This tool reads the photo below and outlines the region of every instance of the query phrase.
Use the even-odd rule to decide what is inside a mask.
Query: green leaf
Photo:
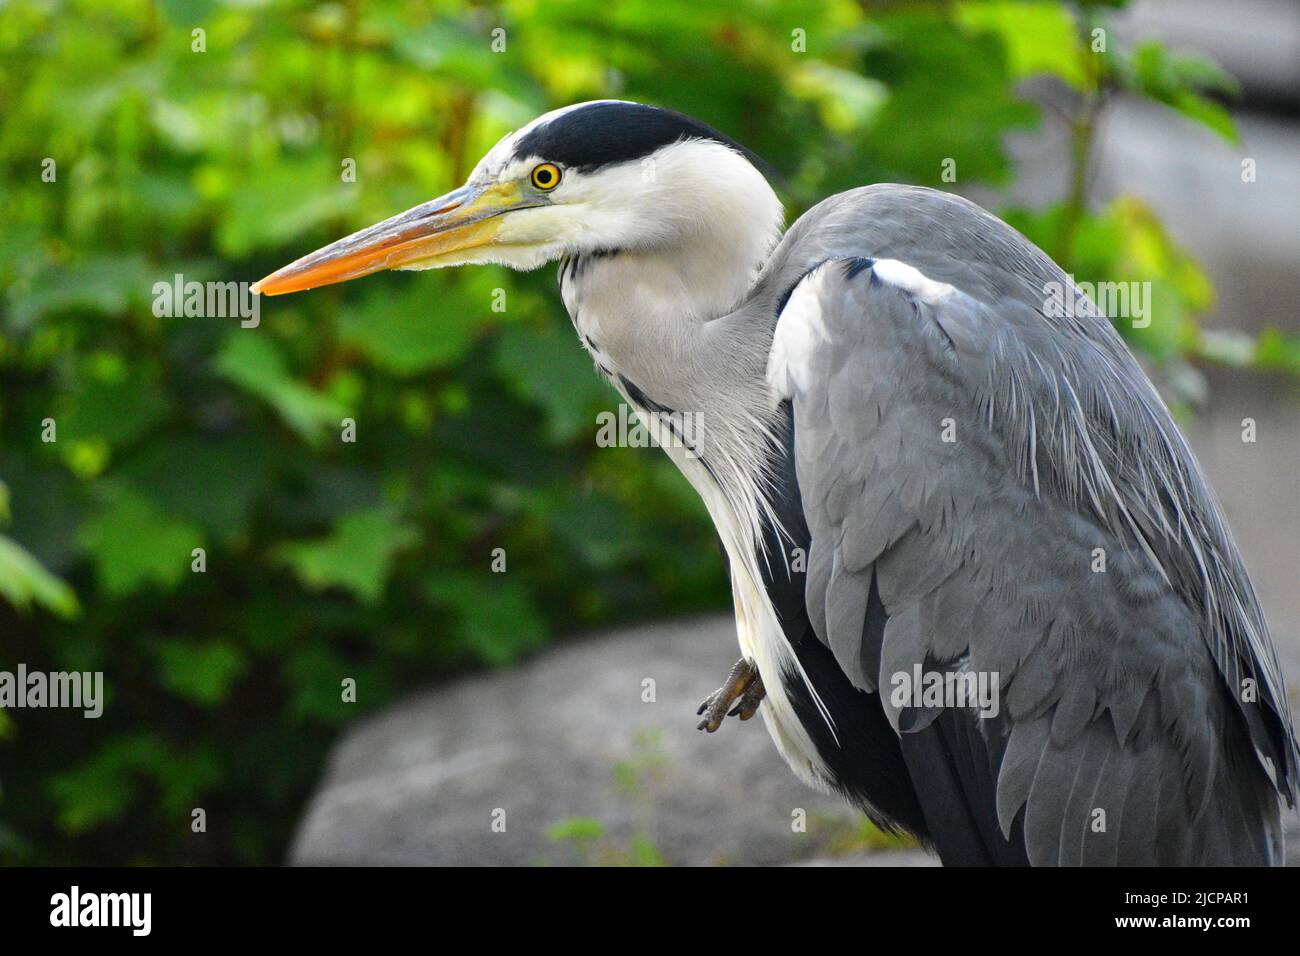
[[[143,776],[166,763],[169,758],[168,746],[159,735],[148,731],[114,737],[91,757],[65,772],[57,773],[50,778],[48,788],[54,804],[59,825],[66,832],[76,834],[87,832],[106,822],[120,818],[135,799]]]
[[[340,320],[340,341],[360,350],[378,366],[400,377],[450,365],[462,357],[473,341],[473,312],[456,296],[449,303],[446,291],[437,289],[439,282],[425,277],[401,277],[395,293],[393,281],[375,284],[366,293],[357,307],[346,310]]]
[[[231,686],[246,670],[246,661],[238,646],[228,641],[218,639],[202,641],[172,639],[159,642],[156,648],[161,683],[177,695],[203,707],[213,707],[225,699]]]
[[[343,701],[343,680],[358,678],[357,668],[328,646],[312,645],[294,652],[285,665],[284,677],[293,690],[287,716],[296,723],[310,720],[336,726],[345,723],[352,715],[357,704]],[[372,699],[370,686],[358,680],[357,703]]]
[[[343,218],[357,205],[357,185],[341,182],[337,159],[332,163],[320,160],[272,164],[251,178],[232,169],[212,172],[206,187],[209,192],[221,196],[223,213],[216,235],[218,249],[230,259],[239,259],[258,249],[276,249],[289,244],[301,243],[303,237]]]
[[[648,836],[642,833],[633,835],[629,843],[629,859],[630,865],[640,867],[662,867],[666,865],[664,857]]]
[[[1218,92],[1231,95],[1238,95],[1241,89],[1238,81],[1207,56],[1192,54],[1170,54],[1168,58],[1170,69],[1178,82],[1186,88],[1196,90]]]
[[[1038,108],[1014,95],[1014,78],[1002,36],[992,33],[967,31],[933,14],[906,12],[882,20],[890,38],[887,45],[866,55],[862,69],[887,83],[890,93],[871,125],[851,140],[851,149],[828,148],[824,153],[835,160],[831,173],[822,184],[822,190],[831,191],[858,187],[869,180],[909,182],[953,188],[942,180],[944,159],[952,159],[958,183],[1008,181],[1012,170],[1004,142],[1009,131],[1033,126],[1038,120]],[[934,107],[942,101],[942,112]]]
[[[1293,375],[1300,375],[1300,336],[1286,334],[1275,328],[1268,328],[1261,332],[1256,342],[1255,363],[1259,368],[1289,372]]]
[[[1123,85],[1173,109],[1206,127],[1231,143],[1239,143],[1239,133],[1224,107],[1200,94],[1207,90],[1235,94],[1237,87],[1235,81],[1208,59],[1199,57],[1171,55],[1159,41],[1147,41],[1134,47],[1127,55],[1119,58],[1117,74]]]
[[[289,427],[308,443],[319,443],[326,428],[339,428],[347,412],[340,404],[290,377],[282,356],[270,337],[245,330],[228,335],[215,366],[218,373],[266,402]]]
[[[336,587],[349,591],[365,603],[374,603],[381,597],[396,555],[420,541],[419,532],[405,525],[389,508],[382,507],[354,512],[339,519],[330,535],[324,539],[283,544],[275,550],[275,560],[290,567],[304,585],[318,591]]]
[[[574,818],[556,822],[547,830],[547,838],[554,842],[588,842],[601,839],[605,833],[604,825],[600,820],[593,818]]]
[[[1300,336],[1288,335],[1275,328],[1266,328],[1256,338],[1247,333],[1234,330],[1208,329],[1201,332],[1198,355],[1210,361],[1238,368],[1254,368],[1300,375]]]
[[[79,537],[82,545],[93,559],[100,584],[111,597],[122,597],[151,583],[172,590],[191,569],[192,550],[204,544],[203,533],[195,526],[159,511],[150,501],[124,488],[113,495],[107,507],[84,524]]]
[[[792,76],[791,90],[801,97],[817,103],[821,120],[828,128],[844,133],[872,124],[888,95],[888,88],[879,82],[846,69],[840,69],[821,61],[814,60],[806,63]]]
[[[80,613],[75,593],[69,585],[49,572],[28,552],[20,544],[0,534],[0,595],[16,608],[27,613],[33,605],[42,607],[60,617],[71,618]]]
[[[501,574],[486,572],[481,575],[449,572],[432,580],[427,589],[436,603],[453,611],[457,617],[459,641],[478,659],[496,667],[514,662],[524,653],[541,645],[549,634],[549,628],[532,598],[523,586]]]
[[[1182,115],[1208,128],[1230,143],[1240,144],[1240,134],[1229,112],[1218,103],[1198,94],[1186,91],[1181,91],[1175,95],[1171,105]]]
[[[1081,48],[1075,24],[1069,10],[1055,3],[1031,2],[964,2],[956,5],[955,15],[958,22],[972,29],[991,32],[998,36],[1006,50],[1008,66],[1013,77],[1019,79],[1042,74],[1055,75],[1077,89],[1085,89],[1088,83],[1081,61]]]

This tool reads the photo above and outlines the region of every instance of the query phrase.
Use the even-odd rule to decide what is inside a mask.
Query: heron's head
[[[611,250],[640,251],[727,241],[731,254],[754,266],[765,256],[780,230],[781,206],[745,149],[706,125],[672,111],[622,101],[596,101],[554,111],[502,139],[478,164],[464,186],[315,251],[258,282],[253,291],[274,295],[341,282],[386,269],[424,269],[471,263],[498,263],[530,270],[567,254]]]

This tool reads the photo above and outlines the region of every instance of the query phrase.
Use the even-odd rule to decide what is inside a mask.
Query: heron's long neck
[[[669,452],[714,511],[721,503],[731,516],[713,515],[721,531],[731,550],[748,547],[760,516],[759,483],[774,443],[776,412],[768,398],[765,373],[773,323],[760,320],[772,310],[764,296],[752,297],[760,252],[748,242],[743,251],[715,243],[676,247],[667,252],[607,253],[570,258],[560,266],[560,281],[565,303],[583,342],[602,372],[642,411],[688,416],[693,453],[685,459],[670,446]]]
[[[640,411],[687,416],[691,454],[670,446],[666,449],[706,500],[731,553],[750,550],[759,516],[758,489],[773,428],[764,377],[772,330],[742,319],[754,310],[771,311],[752,299],[753,285],[780,232],[780,203],[764,182],[757,188],[753,177],[718,177],[710,194],[713,205],[675,241],[655,248],[587,254],[568,258],[560,266],[561,293],[577,331],[601,370]]]
[[[770,193],[766,196],[749,196],[744,215],[720,215],[697,224],[694,234],[657,248],[602,251],[571,256],[560,263],[559,278],[564,302],[585,345],[606,374],[622,373],[664,403],[691,395],[702,376],[717,380],[707,367],[711,360],[705,330],[710,321],[727,314],[744,301],[779,233],[780,202]]]

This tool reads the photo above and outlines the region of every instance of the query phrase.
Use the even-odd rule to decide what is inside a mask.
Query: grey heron
[[[500,140],[461,188],[329,245],[264,278],[254,289],[273,296],[378,272],[491,262],[528,270],[558,259],[561,299],[599,371],[639,413],[704,501],[726,550],[742,659],[701,709],[703,730],[760,712],[780,753],[803,781],[841,793],[882,826],[913,833],[947,864],[1257,864],[1281,862],[1280,804],[1295,805],[1298,752],[1278,660],[1248,575],[1212,492],[1163,402],[1106,317],[1085,299],[1065,317],[1045,308],[1048,288],[1077,289],[1055,262],[1012,228],[969,201],[936,190],[882,183],[828,197],[783,232],[783,206],[746,148],[697,120],[663,108],[603,100],[553,111]],[[990,675],[998,699],[982,709],[960,693]]]

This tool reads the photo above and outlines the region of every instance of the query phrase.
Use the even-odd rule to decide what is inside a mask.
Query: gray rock
[[[295,864],[554,864],[624,862],[657,858],[676,865],[775,864],[862,853],[876,836],[840,798],[815,792],[798,782],[778,755],[760,719],[742,723],[730,718],[714,736],[695,730],[697,703],[720,683],[738,654],[733,621],[727,616],[672,622],[562,644],[514,670],[483,675],[414,696],[360,723],[342,738],[296,835],[288,859]],[[793,831],[794,812],[806,811],[806,832]],[[654,681],[654,702],[643,702],[643,681]],[[932,862],[930,856],[914,851],[900,860]],[[493,832],[493,820],[504,811],[505,832]]]

